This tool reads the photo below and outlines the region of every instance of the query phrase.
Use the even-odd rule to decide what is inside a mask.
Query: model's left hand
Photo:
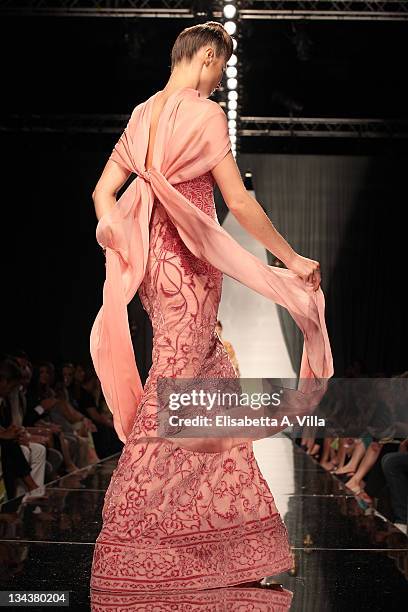
[[[314,285],[313,286],[314,291],[317,291],[319,287],[321,281],[320,264],[319,262],[302,256],[297,253],[287,265],[288,269],[292,270],[294,272],[308,284]]]

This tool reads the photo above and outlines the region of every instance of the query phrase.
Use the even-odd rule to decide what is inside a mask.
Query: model
[[[220,23],[208,22],[182,30],[173,47],[171,77],[164,88],[136,106],[98,181],[93,196],[98,219],[97,240],[106,253],[106,276],[102,306],[91,332],[91,353],[118,435],[125,444],[105,497],[102,528],[95,545],[90,588],[101,592],[181,591],[247,584],[290,569],[293,563],[287,531],[254,456],[252,440],[231,438],[178,440],[158,436],[157,382],[160,377],[236,379],[237,374],[215,329],[224,273],[287,308],[304,334],[305,341],[300,375],[311,384],[304,391],[312,390],[315,382],[333,375],[332,357],[324,317],[324,297],[321,289],[319,263],[297,254],[277,231],[259,205],[246,191],[232,153],[225,113],[217,103],[208,99],[219,83],[233,49],[232,40]],[[218,185],[229,208],[242,220],[244,207],[251,232],[286,265],[287,269],[270,267],[242,248],[218,223],[213,196],[214,183]],[[143,388],[133,352],[126,307],[137,291],[153,326],[153,363]],[[133,171],[137,176],[116,203],[116,194]]]

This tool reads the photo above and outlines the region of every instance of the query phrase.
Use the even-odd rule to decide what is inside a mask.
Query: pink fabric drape
[[[128,323],[127,306],[136,293],[144,276],[149,243],[149,224],[155,194],[161,202],[184,243],[195,256],[208,262],[228,275],[287,309],[304,335],[298,394],[311,397],[325,388],[327,379],[333,375],[333,361],[325,320],[325,302],[322,288],[315,291],[292,271],[267,265],[242,247],[213,219],[184,197],[173,185],[199,176],[212,169],[228,152],[231,146],[228,132],[226,115],[220,106],[212,100],[201,98],[197,90],[186,87],[176,91],[167,99],[160,116],[156,132],[152,166],[148,172],[144,166],[147,149],[153,102],[157,94],[135,107],[124,131],[109,158],[138,175],[132,182],[111,210],[100,219],[96,229],[96,237],[99,244],[106,248],[106,278],[103,289],[103,304],[92,327],[90,339],[90,352],[107,403],[113,415],[115,430],[124,443],[130,433],[143,390],[136,362]]]

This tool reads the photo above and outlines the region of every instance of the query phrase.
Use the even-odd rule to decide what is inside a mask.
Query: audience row
[[[93,368],[85,368],[80,364],[64,363],[57,372],[53,362],[43,361],[33,364],[24,350],[18,350],[3,356],[0,362],[0,449],[1,453],[0,470],[2,477],[0,484],[0,502],[21,495],[27,500],[46,496],[44,484],[63,475],[97,462],[106,457],[121,451],[123,446],[114,429],[112,417],[104,399],[99,380]]]

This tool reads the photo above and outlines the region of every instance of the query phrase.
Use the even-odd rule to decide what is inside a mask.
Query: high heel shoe
[[[265,588],[275,590],[279,590],[279,591],[283,590],[283,586],[282,584],[274,583],[263,583],[261,578],[261,580],[248,582],[232,585],[232,588]]]

